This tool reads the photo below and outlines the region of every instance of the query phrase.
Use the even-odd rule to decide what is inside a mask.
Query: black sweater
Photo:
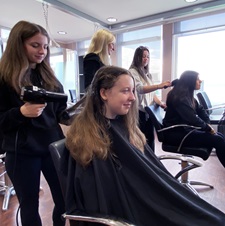
[[[101,62],[100,58],[97,54],[93,53],[88,53],[84,58],[83,64],[84,74],[85,90],[90,85],[95,74],[97,70],[101,68],[101,67],[105,65]]]
[[[208,124],[210,123],[210,120],[208,115],[202,106],[198,104],[197,100],[195,98],[195,108],[193,108],[188,100],[189,99],[185,99],[181,101],[180,101],[175,104],[171,104],[167,106],[166,113],[165,117],[163,121],[164,126],[167,127],[178,124],[186,124],[195,126],[200,127],[205,131],[210,131],[211,129]]]
[[[66,107],[66,102],[60,103],[59,102],[53,103],[54,102],[48,103],[43,112],[39,117],[33,118],[24,117],[20,111],[20,107],[24,104],[19,95],[10,87],[6,84],[1,81],[0,84],[0,130],[2,131],[3,137],[2,150],[4,151],[21,153],[31,155],[42,155],[48,153],[48,146],[50,143],[63,138],[64,136],[60,126],[58,123],[60,114]],[[33,82],[33,86],[34,85],[41,87],[40,78]],[[32,69],[32,76],[37,78],[38,74]],[[60,92],[63,92],[63,88],[60,83]]]

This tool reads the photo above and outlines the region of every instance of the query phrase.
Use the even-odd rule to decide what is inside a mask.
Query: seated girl
[[[115,66],[106,66],[98,70],[85,96],[76,106],[83,105],[83,110],[74,118],[66,139],[66,144],[72,156],[69,163],[68,187],[66,198],[66,208],[68,213],[72,213],[78,210],[91,214],[105,214],[112,217],[118,217],[139,226],[177,226],[190,226],[199,225],[210,226],[215,225],[220,226],[225,225],[225,215],[217,209],[203,200],[181,185],[165,168],[146,143],[145,137],[138,127],[137,123],[138,119],[138,111],[135,88],[135,83],[133,78],[129,71]],[[86,225],[93,225],[89,223]]]
[[[179,80],[174,87],[168,94],[166,103],[167,107],[166,113],[163,122],[164,126],[167,127],[178,124],[186,124],[195,126],[201,128],[201,130],[197,130],[192,133],[188,135],[183,144],[183,145],[193,147],[204,147],[215,148],[218,157],[224,168],[225,166],[225,139],[222,133],[216,133],[210,124],[210,120],[208,115],[202,106],[198,104],[197,100],[194,97],[194,90],[199,90],[201,85],[201,81],[197,72],[193,71],[184,71],[181,76]],[[170,144],[179,145],[184,136],[190,131],[183,127],[179,127],[172,130],[167,130],[165,138]]]

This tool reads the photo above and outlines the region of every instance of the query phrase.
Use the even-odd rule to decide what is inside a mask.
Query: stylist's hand
[[[166,104],[167,103],[161,102],[160,105],[161,108],[165,109],[167,107]]]
[[[163,82],[157,86],[161,89],[166,88],[167,88],[171,86],[172,85],[170,81],[166,81],[164,82]]]
[[[31,117],[31,118],[40,116],[42,113],[46,105],[47,104],[36,104],[27,102],[22,106],[21,106],[20,110],[22,114],[26,117]]]

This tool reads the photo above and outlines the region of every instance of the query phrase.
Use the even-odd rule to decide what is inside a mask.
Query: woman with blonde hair
[[[114,47],[116,40],[115,36],[109,31],[105,29],[98,29],[94,34],[91,40],[91,42],[83,61],[84,79],[84,84],[86,90],[89,85],[90,85],[96,71],[100,68],[105,65],[111,65],[111,61],[110,56],[114,50]]]

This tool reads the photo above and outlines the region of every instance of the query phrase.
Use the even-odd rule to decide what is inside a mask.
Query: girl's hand
[[[216,134],[215,130],[213,129],[209,132],[214,135],[215,134]]]
[[[28,102],[26,102],[22,107],[21,105],[20,110],[23,116],[24,115],[26,117],[33,118],[37,117],[41,115],[43,111],[46,106],[46,104],[36,104]]]
[[[210,124],[208,124],[211,129],[210,133],[212,134],[216,134],[215,130],[214,130]]]

